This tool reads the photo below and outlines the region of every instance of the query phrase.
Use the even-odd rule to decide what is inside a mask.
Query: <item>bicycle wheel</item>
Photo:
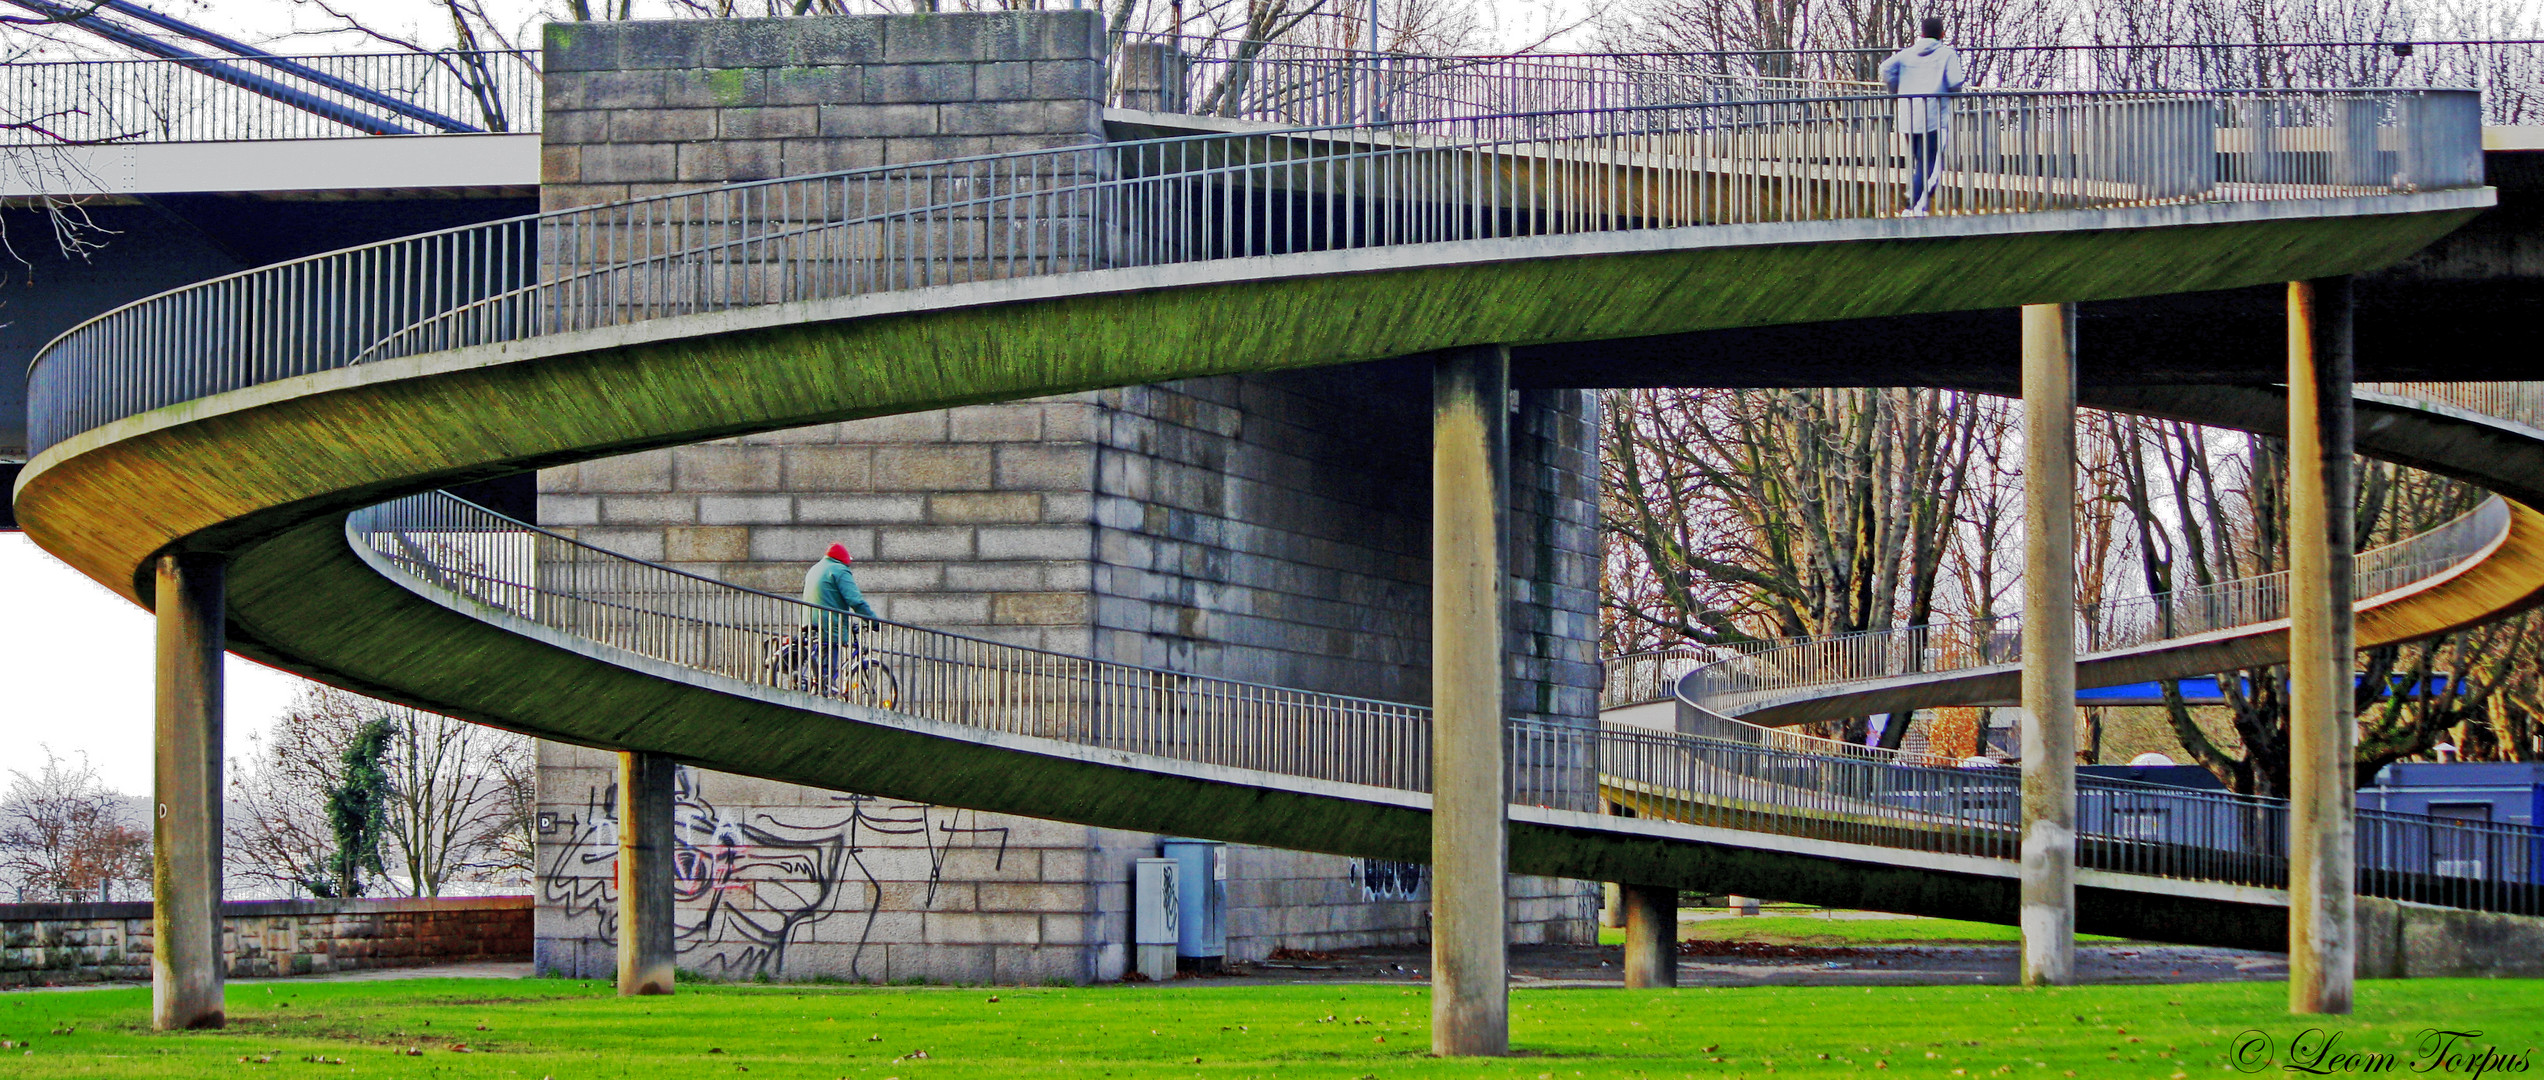
[[[900,703],[900,695],[896,676],[883,661],[869,657],[856,661],[848,670],[843,681],[841,696],[846,700],[868,706],[888,710],[897,708]]]
[[[766,649],[767,655],[764,665],[768,684],[781,689],[802,690],[812,689],[806,670],[806,652],[800,643],[791,638],[779,638],[771,641]]]

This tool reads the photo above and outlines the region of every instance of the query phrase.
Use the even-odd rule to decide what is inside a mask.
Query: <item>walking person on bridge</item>
[[[1908,138],[1910,174],[1907,206],[1902,217],[1926,217],[1949,128],[1949,95],[1959,93],[1967,83],[1959,53],[1943,42],[1944,23],[1940,17],[1923,18],[1919,40],[1885,60],[1879,69],[1884,83],[1897,97],[1896,128]]]

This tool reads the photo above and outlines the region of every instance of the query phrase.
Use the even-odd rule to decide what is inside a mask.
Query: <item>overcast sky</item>
[[[152,615],[52,558],[20,533],[0,533],[0,593],[8,598],[0,610],[0,770],[33,772],[42,766],[45,747],[67,758],[85,753],[111,786],[134,795],[151,790],[153,695]],[[229,757],[244,756],[249,734],[259,732],[281,711],[301,679],[232,657],[226,670]]]

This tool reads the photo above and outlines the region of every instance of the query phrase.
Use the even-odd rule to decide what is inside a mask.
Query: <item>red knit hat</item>
[[[838,561],[844,564],[853,562],[853,558],[842,544],[833,543],[827,551],[827,557]]]

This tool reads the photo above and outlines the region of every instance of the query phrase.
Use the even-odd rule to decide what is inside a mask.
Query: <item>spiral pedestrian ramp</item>
[[[15,490],[15,511],[39,544],[145,606],[161,552],[223,555],[232,648],[333,684],[551,739],[659,753],[727,772],[981,810],[1381,858],[1428,856],[1428,716],[1419,707],[1233,683],[884,626],[866,644],[896,667],[904,694],[891,711],[767,685],[764,645],[804,620],[799,605],[601,552],[431,493],[448,485],[635,450],[826,421],[1210,375],[1339,364],[1481,345],[1580,341],[2217,288],[2353,273],[2402,258],[2491,202],[2463,155],[2477,115],[2442,92],[2281,93],[2261,115],[2366,115],[2381,172],[2260,139],[2224,140],[2185,186],[2117,134],[2154,128],[2141,111],[2044,95],[2002,110],[2009,125],[2113,132],[2096,153],[2007,153],[1965,183],[1958,213],[1911,221],[1888,216],[1887,142],[1860,135],[1889,102],[1618,110],[1501,129],[1492,117],[1370,137],[1332,130],[1164,139],[797,178],[544,215],[345,252],[206,283],[104,315],[49,346],[33,373],[35,454]],[[1770,893],[1792,899],[2011,921],[2016,893],[2004,793],[1901,768],[1867,779],[1854,763],[1671,735],[1513,723],[1510,864],[1514,872]],[[2285,937],[2268,806],[2224,800],[2188,824],[2141,827],[2086,850],[2080,929],[2184,941],[2266,945]],[[2428,595],[2500,578],[2450,619],[2516,607],[2537,588],[2499,559],[2527,551],[2534,514],[2517,510],[2501,535],[2429,570]],[[1601,774],[1667,793],[1740,783],[1759,805],[1724,819],[1602,816]],[[2528,877],[2449,883],[2406,865],[2375,889],[2476,908],[2538,911]],[[2241,413],[2192,400],[2172,403],[2225,423]],[[2497,464],[2440,455],[2467,475]]]

